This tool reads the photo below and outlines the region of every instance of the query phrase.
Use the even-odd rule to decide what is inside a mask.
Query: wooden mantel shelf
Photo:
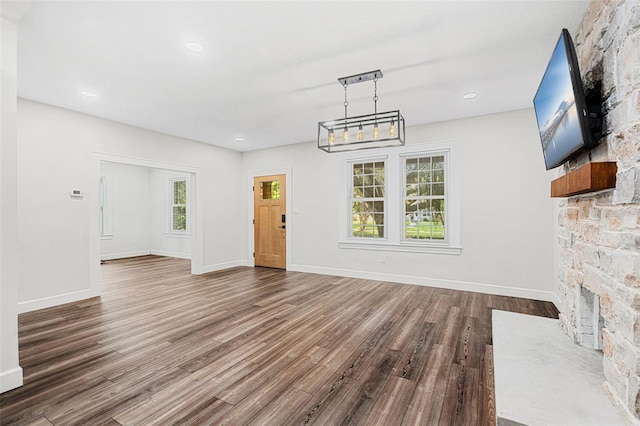
[[[594,163],[589,163],[556,179],[551,182],[551,197],[565,197],[592,192],[608,189],[615,188],[616,180],[617,166],[615,162],[598,162]]]

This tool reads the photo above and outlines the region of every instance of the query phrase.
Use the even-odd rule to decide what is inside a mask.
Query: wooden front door
[[[285,175],[266,176],[254,177],[254,246],[255,266],[262,266],[275,268],[286,269],[286,182]]]

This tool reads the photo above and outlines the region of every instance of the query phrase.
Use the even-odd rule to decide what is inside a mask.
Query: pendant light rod
[[[375,70],[368,72],[354,75],[345,77],[338,78],[338,80],[343,86],[353,84],[369,81],[382,78],[384,76],[380,70]]]

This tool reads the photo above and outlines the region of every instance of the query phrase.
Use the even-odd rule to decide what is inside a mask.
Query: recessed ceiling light
[[[243,137],[236,137],[235,140],[236,141],[240,142],[245,140],[244,139]]]
[[[463,95],[463,98],[468,100],[471,99],[475,98],[477,95],[478,94],[474,92],[470,92]]]
[[[186,45],[187,49],[193,52],[198,53],[202,52],[204,51],[204,47],[199,43],[195,42],[187,42]]]
[[[86,97],[97,97],[97,94],[95,92],[87,91],[82,91],[79,93]]]

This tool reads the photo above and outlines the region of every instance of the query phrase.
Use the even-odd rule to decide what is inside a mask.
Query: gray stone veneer
[[[601,313],[604,319],[603,342],[605,392],[631,424],[640,424],[640,75],[640,0],[596,0],[591,2],[578,31],[573,35],[585,88],[591,88],[596,80],[602,80],[605,115],[605,135],[597,148],[563,166],[566,173],[590,161],[616,161],[618,168],[616,188],[610,191],[571,197],[561,201],[558,214],[560,257],[560,265],[557,288],[561,297],[560,322],[564,331],[576,341],[580,341],[580,306],[581,286],[599,296]]]

